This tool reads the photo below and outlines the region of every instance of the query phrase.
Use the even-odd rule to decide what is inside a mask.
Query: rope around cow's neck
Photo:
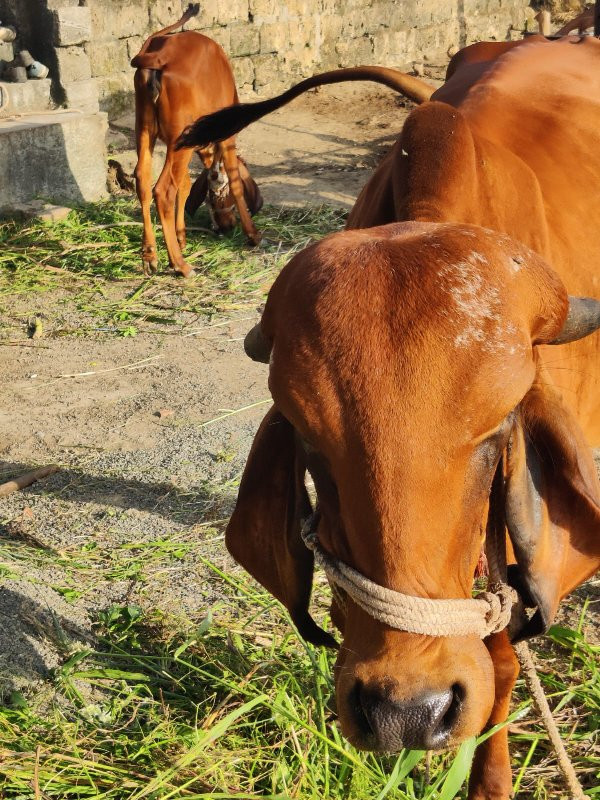
[[[317,564],[323,568],[336,594],[336,599],[340,598],[338,588],[342,589],[362,608],[372,617],[394,628],[408,632],[432,636],[453,636],[476,635],[481,639],[504,629],[509,624],[512,607],[517,598],[515,590],[503,582],[497,582],[473,599],[432,599],[408,595],[382,586],[372,581],[348,565],[328,554],[319,544],[317,536],[318,512],[308,519],[302,529],[302,537],[306,546],[313,551]]]
[[[348,565],[327,553],[318,542],[317,531],[320,515],[318,510],[303,523],[301,533],[304,543],[314,554],[315,560],[325,571],[337,603],[344,611],[345,603],[344,592],[372,617],[396,629],[432,636],[457,636],[475,634],[482,638],[506,628],[510,621],[513,605],[519,601],[514,589],[506,584],[506,552],[504,529],[490,532],[486,546],[490,571],[490,581],[487,592],[480,593],[475,599],[435,600],[407,595],[376,584]],[[513,645],[529,692],[556,753],[559,768],[573,800],[585,800],[585,795],[564,746],[541,685],[528,644],[524,641]]]

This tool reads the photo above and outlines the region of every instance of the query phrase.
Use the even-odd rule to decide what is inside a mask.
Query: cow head
[[[537,615],[517,635],[548,626],[560,597],[598,567],[600,520],[598,483],[580,428],[546,381],[536,345],[579,338],[600,326],[600,303],[571,304],[559,278],[541,258],[507,237],[480,228],[446,224],[404,223],[336,234],[300,253],[285,267],[272,288],[260,325],[245,338],[248,355],[270,364],[269,386],[275,403],[255,437],[225,540],[234,557],[288,608],[302,636],[325,645],[332,639],[314,623],[308,612],[314,558],[299,538],[301,522],[311,511],[303,477],[307,469],[314,481],[320,513],[317,533],[322,548],[378,584],[411,595],[436,599],[469,597],[488,519],[502,514],[518,558],[514,579],[528,603],[537,607]],[[337,703],[342,730],[352,743],[364,749],[445,748],[482,730],[494,700],[492,663],[484,643],[476,637],[430,637],[388,628],[348,599],[345,610],[332,605],[332,618],[344,636],[336,666]]]
[[[222,158],[216,158],[210,167],[203,170],[194,183],[186,203],[186,212],[193,217],[200,206],[206,200],[214,230],[224,233],[231,230],[236,226],[235,203],[229,184],[229,179]],[[249,172],[244,160],[238,155],[238,168],[243,187],[245,202],[252,216],[257,213],[263,206],[263,198],[257,185]]]

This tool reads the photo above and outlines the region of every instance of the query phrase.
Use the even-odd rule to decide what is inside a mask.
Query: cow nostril
[[[466,693],[464,688],[461,684],[455,683],[451,688],[452,698],[449,706],[442,718],[440,726],[440,732],[444,734],[447,738],[450,734],[456,723],[461,713]]]
[[[362,735],[366,737],[373,737],[374,732],[366,713],[367,704],[363,695],[364,687],[361,681],[357,681],[350,693],[349,698],[349,704],[354,716],[354,721]]]

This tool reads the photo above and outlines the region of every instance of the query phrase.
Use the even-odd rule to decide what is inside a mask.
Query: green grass
[[[155,615],[145,619],[137,606],[112,607],[98,616],[99,649],[78,651],[68,657],[53,679],[54,688],[60,693],[61,703],[44,700],[41,709],[17,693],[1,714],[0,785],[6,797],[34,797],[35,785],[47,797],[165,798],[169,797],[380,798],[438,797],[434,785],[424,788],[424,768],[412,770],[424,755],[405,752],[391,759],[357,753],[339,736],[332,711],[331,655],[300,643],[271,599],[243,582],[228,579],[229,603],[222,605],[198,624],[173,633],[173,621]],[[454,777],[441,770],[436,783],[449,786]],[[435,768],[449,765],[449,756],[434,759]],[[458,763],[458,781],[465,775],[466,763]]]
[[[223,599],[195,620],[166,617],[135,605],[110,607],[96,614],[97,645],[93,650],[64,646],[63,661],[43,692],[13,693],[0,711],[0,795],[4,798],[109,798],[117,800],[144,798],[278,798],[444,800],[464,796],[467,772],[475,741],[466,742],[457,754],[434,755],[429,766],[423,753],[406,751],[392,757],[356,752],[341,736],[336,725],[332,678],[333,654],[299,641],[281,607],[244,577],[226,575],[207,561]],[[598,652],[578,631],[556,626],[550,633],[550,645],[539,655],[543,682],[589,795],[596,798],[600,760],[596,739],[599,719]],[[511,720],[518,720],[512,742],[515,777],[525,798],[560,798],[560,788],[542,731],[525,716],[530,701],[520,683]],[[166,538],[151,543],[122,545],[115,556],[96,554],[94,563],[85,564],[89,550],[68,552],[72,573],[91,570],[98,581],[104,564],[133,557],[158,562],[189,557],[192,544]],[[580,628],[588,609],[583,607]]]
[[[60,303],[77,309],[83,317],[73,326],[52,324],[47,332],[55,336],[101,331],[129,337],[143,330],[158,333],[178,333],[200,317],[255,306],[261,302],[277,273],[293,253],[326,234],[343,226],[345,213],[328,207],[293,210],[284,210],[268,207],[254,219],[263,234],[263,242],[259,248],[249,248],[239,227],[229,236],[220,237],[210,233],[208,217],[191,222],[185,256],[196,269],[196,274],[188,280],[177,279],[169,269],[161,233],[157,227],[158,250],[160,274],[146,279],[141,272],[141,226],[138,206],[133,200],[114,200],[88,205],[71,212],[65,221],[51,224],[35,221],[27,223],[0,222],[0,312],[9,313],[16,300],[36,293],[60,293]],[[194,231],[196,226],[207,230]]]

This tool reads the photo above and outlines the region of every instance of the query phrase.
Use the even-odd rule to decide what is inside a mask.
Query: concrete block
[[[324,44],[335,43],[341,34],[343,23],[341,15],[321,16],[320,25],[321,37]]]
[[[66,203],[98,200],[106,196],[106,169],[105,138],[107,125],[106,114],[55,113],[49,112],[17,120],[7,120],[0,127],[0,207],[9,207],[39,198]],[[20,158],[15,158],[15,153],[25,154]]]
[[[291,18],[295,17],[304,18],[308,18],[314,15],[315,11],[314,3],[309,0],[287,0],[285,6],[287,9],[287,15]]]
[[[313,52],[313,46],[316,35],[314,18],[308,17],[305,18],[293,19],[288,22],[289,50],[298,55],[301,50]]]
[[[228,26],[217,26],[207,30],[202,32],[202,33],[215,41],[222,47],[226,54],[229,54],[231,49],[231,28]]]
[[[289,24],[285,22],[276,21],[278,22],[264,23],[260,26],[260,50],[261,54],[284,52],[289,49],[290,43],[290,37]]]
[[[68,108],[77,109],[90,113],[96,113],[99,109],[99,96],[98,87],[95,79],[76,81],[68,83],[61,83],[65,93],[66,104]]]
[[[96,79],[99,96],[100,110],[108,112],[110,119],[112,119],[128,111],[132,111],[134,107],[134,87],[133,82],[134,70],[130,67],[126,72],[114,73],[106,77],[100,77]]]
[[[87,80],[92,77],[90,61],[86,52],[82,47],[76,46],[66,47],[57,48],[56,52],[58,71],[61,84],[76,81]]]
[[[103,77],[130,70],[130,62],[132,57],[137,54],[143,41],[141,36],[139,39],[140,45],[133,54],[129,57],[128,43],[132,39],[114,39],[102,42],[90,42],[86,45],[85,49],[90,61],[92,77]]]
[[[269,86],[277,82],[281,79],[281,67],[277,58],[273,55],[259,55],[254,58],[255,78],[255,87],[256,91],[262,91],[264,87]]]
[[[385,30],[381,30],[373,35],[373,53],[376,63],[399,64],[409,61],[411,55],[415,49],[416,32],[414,29],[397,31]]]
[[[110,14],[113,23],[111,29],[113,37],[121,39],[136,35],[142,35],[146,33],[148,28],[148,17],[140,12],[139,4],[129,2],[120,4],[116,7],[115,12]],[[170,0],[170,5],[174,9],[168,20],[165,24],[170,24],[175,21],[181,14],[181,4],[176,3],[175,0]],[[162,27],[159,25],[155,27],[151,25],[150,32]],[[152,10],[153,5],[149,4]]]
[[[53,12],[54,28],[54,44],[57,46],[65,46],[81,44],[91,39],[92,31],[92,21],[89,7],[76,7],[62,7]]]
[[[230,57],[248,56],[258,53],[260,49],[260,34],[257,28],[246,23],[232,27],[231,32],[231,43],[229,53]]]
[[[38,219],[47,222],[55,222],[64,220],[73,209],[67,206],[61,206],[47,203],[42,200],[35,200],[29,203],[17,203],[10,206],[0,208],[0,217],[22,220],[33,219]]]
[[[51,105],[50,91],[52,82],[48,79],[41,80],[29,80],[24,83],[2,83],[3,92],[7,93],[9,100],[8,105],[2,108],[0,112],[0,119],[12,116],[12,115],[34,111],[44,111],[49,109]]]
[[[133,2],[122,3],[112,2],[108,3],[104,0],[89,0],[88,4],[91,14],[93,35],[92,40],[98,43],[111,40],[127,38],[134,35],[146,36],[151,32],[165,26],[160,24],[148,26],[148,4],[146,0],[137,0]],[[176,13],[164,25],[175,21],[181,13],[180,6]]]
[[[237,87],[252,86],[255,78],[255,72],[253,59],[246,57],[236,58],[231,60],[231,63],[233,70]]]
[[[368,36],[362,36],[346,41],[341,41],[337,43],[336,50],[340,56],[344,58],[346,66],[350,65],[371,63],[373,56],[373,39]]]
[[[217,21],[221,25],[227,25],[233,22],[248,22],[249,6],[249,0],[227,0],[229,1],[219,3]]]
[[[280,6],[278,0],[249,0],[249,14],[252,16],[254,23],[267,19],[271,21],[279,16]]]
[[[149,21],[150,19],[149,31],[153,31],[161,29],[173,23],[181,16],[183,8],[188,5],[178,0],[151,0],[148,3]]]

